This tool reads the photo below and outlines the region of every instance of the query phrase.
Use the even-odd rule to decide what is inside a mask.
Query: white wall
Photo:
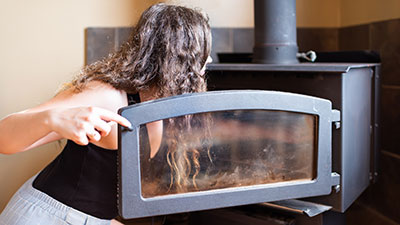
[[[254,27],[253,0],[173,0],[167,0],[164,2],[178,4],[186,6],[192,6],[200,8],[207,12],[210,18],[211,27]],[[340,0],[296,0],[297,12],[297,27],[338,27],[340,22],[339,13],[340,7]]]
[[[374,22],[387,20],[400,18],[400,0],[341,0],[340,5],[340,25],[343,27],[369,23]]]
[[[52,97],[61,83],[69,80],[80,69],[84,62],[84,31],[85,27],[102,26],[130,26],[134,23],[142,11],[156,1],[128,0],[62,0],[58,1],[50,0],[0,0],[0,100],[0,118],[12,113],[38,104]],[[36,173],[57,155],[61,147],[58,143],[52,143],[45,146],[26,152],[13,155],[0,155],[0,212],[4,207],[10,197],[26,179]]]

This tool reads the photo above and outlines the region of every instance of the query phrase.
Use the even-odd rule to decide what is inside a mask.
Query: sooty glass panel
[[[282,111],[262,110],[233,110],[194,114],[157,121],[140,126],[139,136],[140,146],[141,194],[145,198],[174,194],[253,185],[266,184],[288,181],[312,180],[316,175],[316,154],[317,150],[316,135],[318,119],[314,115]]]

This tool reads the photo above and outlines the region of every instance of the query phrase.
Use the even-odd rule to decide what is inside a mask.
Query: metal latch
[[[333,109],[332,111],[331,120],[334,124],[336,129],[339,129],[340,127],[340,114],[341,114],[339,110]]]
[[[332,172],[331,175],[331,184],[333,188],[333,189],[337,194],[340,190],[340,174],[336,173],[337,172]]]

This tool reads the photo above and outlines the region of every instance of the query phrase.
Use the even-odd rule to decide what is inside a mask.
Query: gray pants
[[[76,225],[109,225],[111,221],[97,218],[84,213],[70,207],[58,201],[44,193],[32,187],[32,183],[36,175],[27,181],[14,195],[6,207],[0,215],[0,225],[37,225],[41,224],[46,225],[65,225],[69,224]]]

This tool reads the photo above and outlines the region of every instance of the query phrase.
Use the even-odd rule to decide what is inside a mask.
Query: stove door
[[[337,184],[337,177],[331,175],[331,136],[332,122],[340,120],[339,111],[333,110],[329,100],[291,93],[268,91],[240,91],[220,91],[182,95],[142,103],[123,108],[118,112],[130,121],[134,127],[133,132],[119,127],[119,207],[121,216],[126,219],[217,208],[287,199],[324,195],[331,193],[332,185]]]

